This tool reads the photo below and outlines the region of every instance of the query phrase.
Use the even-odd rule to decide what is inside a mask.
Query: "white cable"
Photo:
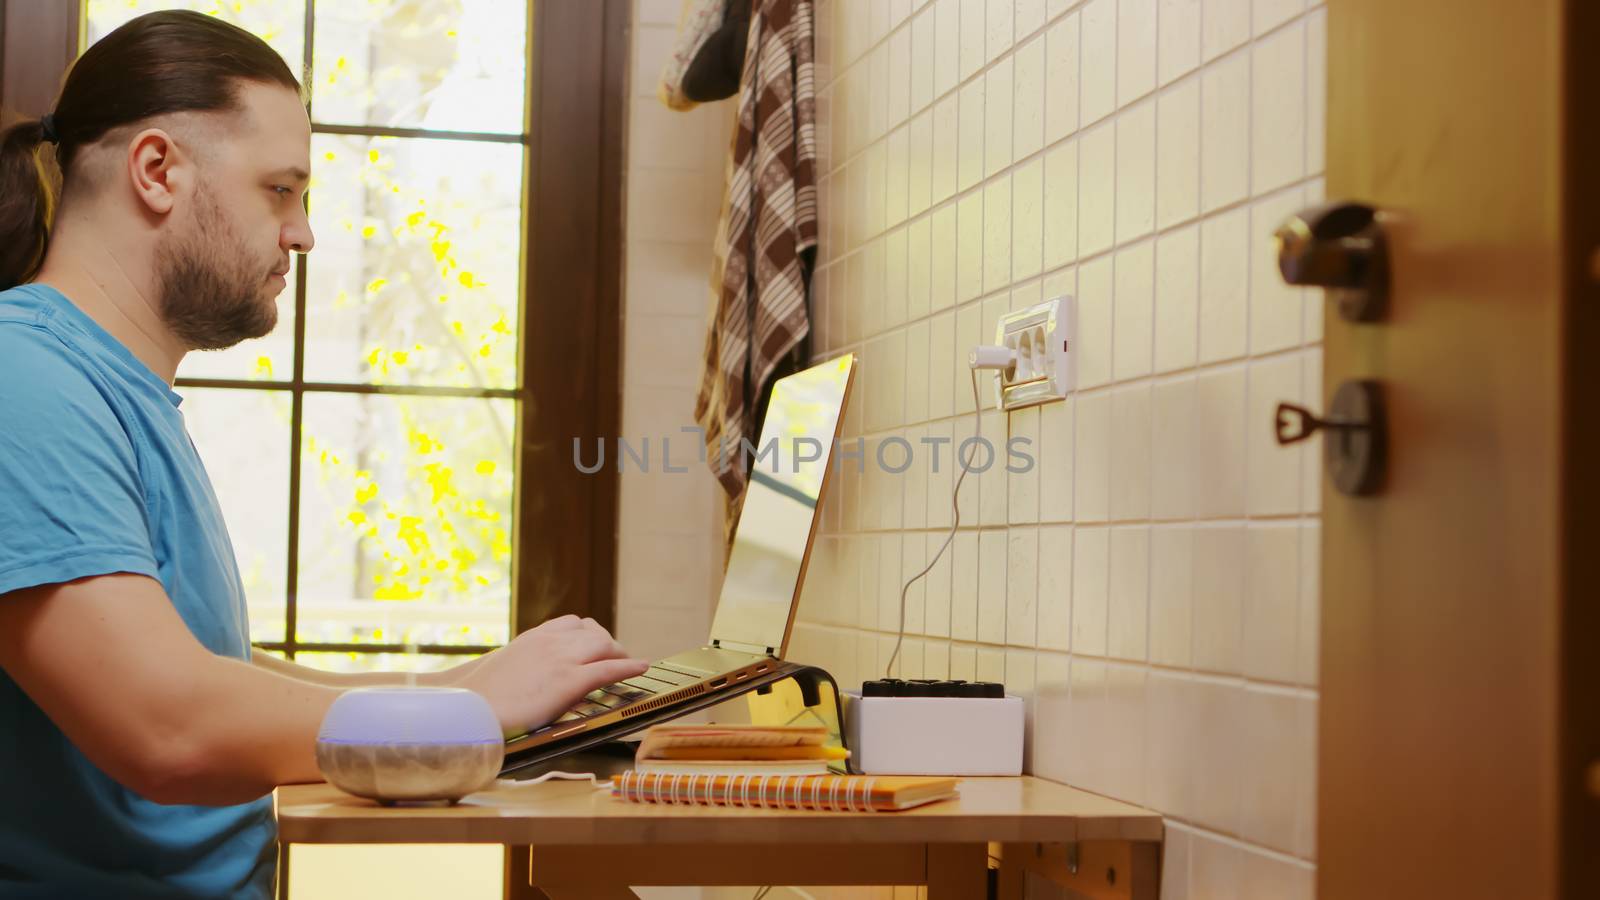
[[[937,563],[956,535],[960,522],[958,499],[961,485],[970,468],[973,453],[977,450],[975,443],[971,451],[961,461],[961,473],[955,482],[952,494],[953,523],[945,540],[926,567],[907,581],[901,591],[899,626],[896,643],[885,670],[885,679],[890,678],[902,646],[905,633],[905,618],[906,600],[909,589],[914,583],[925,576]],[[975,432],[974,437],[981,438],[981,406],[977,381],[978,360],[974,356],[973,365],[969,370],[974,406]]]
[[[597,789],[608,790],[612,787],[609,780],[602,782],[594,773],[572,773],[557,771],[552,771],[531,779],[524,780],[512,779],[498,779],[497,784],[503,786],[525,786],[539,784],[552,779],[583,781],[587,780]]]

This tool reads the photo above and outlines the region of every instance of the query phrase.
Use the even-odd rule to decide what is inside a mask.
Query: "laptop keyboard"
[[[642,675],[602,687],[592,692],[551,723],[553,725],[597,715],[657,694],[668,693],[680,687],[711,677],[713,673],[677,664],[670,666],[656,662]]]

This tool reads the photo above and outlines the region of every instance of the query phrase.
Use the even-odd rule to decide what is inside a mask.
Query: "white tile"
[[[1157,526],[1151,533],[1149,658],[1152,663],[1177,667],[1188,667],[1191,663],[1193,608],[1193,560],[1194,546],[1193,529],[1187,526]]]
[[[1012,48],[1014,39],[1013,25],[1014,9],[1014,0],[987,0],[987,7],[985,13],[985,62],[992,62]]]
[[[1008,535],[1001,532],[991,532],[1006,542],[1006,557],[1007,561],[1004,617],[1004,642],[1010,645],[1032,647],[1037,643],[1037,582],[1040,572],[1038,531],[1032,527],[1013,528]]]
[[[978,620],[977,639],[983,643],[1002,644],[1007,643],[1008,581],[1009,572],[1007,532],[987,530],[979,534],[979,565]]]
[[[878,534],[865,534],[857,537],[860,568],[860,584],[856,617],[859,627],[876,630],[878,614],[879,560],[882,543]]]
[[[1036,659],[1033,771],[1041,777],[1064,781],[1067,777],[1068,748],[1072,746],[1072,733],[1069,726],[1070,683],[1068,655],[1061,653],[1040,652]]]
[[[934,97],[934,74],[936,63],[935,28],[935,8],[929,5],[913,18],[911,29],[910,90],[910,108],[913,113],[924,109]]]
[[[931,292],[930,305],[935,313],[948,309],[955,305],[957,285],[956,269],[957,255],[957,203],[948,203],[932,213],[930,231]]]
[[[689,239],[703,241],[705,236],[715,234],[718,199],[707,195],[720,193],[712,176],[693,172],[661,169],[638,171],[630,174],[628,240],[684,241]]]
[[[694,317],[669,315],[637,315],[630,317],[624,331],[624,345],[634,376],[624,378],[624,385],[646,385],[690,389],[698,379],[699,362],[695,361],[703,356],[694,348],[698,344],[703,350],[706,330],[705,322]]]
[[[884,240],[885,264],[885,276],[883,301],[885,309],[885,328],[896,328],[906,323],[908,300],[908,274],[907,233],[903,227],[889,233]]]
[[[1113,269],[1111,256],[1102,256],[1078,268],[1078,338],[1077,382],[1080,390],[1104,384],[1111,381],[1112,367]]]
[[[1301,527],[1297,626],[1297,682],[1316,687],[1320,682],[1319,672],[1320,660],[1320,524],[1308,523]]]
[[[928,413],[930,419],[938,419],[950,416],[953,412],[953,361],[955,357],[954,328],[954,313],[946,312],[931,318],[928,378]]]
[[[1116,59],[1117,43],[1116,0],[1092,0],[1080,10],[1082,35],[1081,42],[1081,92],[1080,107],[1083,124],[1093,123],[1113,112],[1116,107]]]
[[[706,253],[703,245],[691,243],[640,240],[627,242],[626,263],[630,290],[626,299],[626,309],[629,316],[638,310],[647,313],[690,317],[703,320],[708,311],[711,298],[708,290]]]
[[[1160,0],[1158,12],[1158,70],[1159,82],[1164,85],[1195,69],[1199,62],[1199,44],[1201,0]]]
[[[909,126],[902,126],[891,132],[885,142],[885,200],[884,221],[885,227],[893,228],[903,223],[908,215],[910,163]]]
[[[1257,201],[1250,210],[1250,350],[1252,354],[1268,353],[1297,345],[1301,341],[1303,317],[1309,306],[1307,290],[1286,285],[1277,266],[1270,236],[1283,221],[1297,212],[1302,205],[1302,191],[1291,189]]]
[[[933,142],[930,193],[931,203],[939,203],[955,194],[957,179],[957,154],[959,139],[958,95],[952,94],[940,100],[933,108],[932,119]]]
[[[1076,131],[1078,123],[1079,95],[1080,17],[1076,12],[1058,21],[1047,30],[1046,39],[1045,142],[1050,145]]]
[[[862,279],[858,296],[866,299],[862,315],[863,338],[871,338],[881,334],[885,327],[885,312],[882,301],[885,282],[885,249],[883,239],[874,239],[859,255],[862,261]],[[877,298],[876,303],[870,298]]]
[[[959,139],[956,186],[958,191],[965,191],[978,183],[982,179],[984,171],[983,159],[985,134],[985,98],[986,82],[982,77],[965,84],[959,92],[960,106]]]
[[[1252,19],[1253,33],[1258,36],[1293,18],[1304,10],[1307,0],[1252,0]]]
[[[951,622],[951,552],[955,549],[953,543],[935,563],[924,579],[926,583],[924,595],[925,610],[924,621],[926,633],[932,637],[949,637]],[[930,535],[929,556],[936,547],[934,536]],[[942,533],[936,535],[937,543],[942,543],[944,537]]]
[[[1300,470],[1305,461],[1301,444],[1279,446],[1275,433],[1276,408],[1279,402],[1304,403],[1301,387],[1301,359],[1297,353],[1251,362],[1248,368],[1248,406],[1245,419],[1247,431],[1247,513],[1252,516],[1285,515],[1299,512],[1302,483]]]
[[[1197,823],[1214,830],[1235,832],[1240,818],[1240,801],[1243,783],[1251,776],[1243,764],[1245,712],[1245,690],[1241,684],[1208,679],[1194,681],[1190,692],[1196,718],[1201,726],[1194,748],[1191,789],[1194,819]],[[1199,892],[1200,897],[1226,897],[1232,894]],[[1202,880],[1196,871],[1195,883],[1198,887]]]
[[[1074,399],[1069,398],[1060,403],[1045,404],[1040,410],[1040,437],[1037,460],[1039,472],[1040,522],[1065,522],[1073,519],[1073,492],[1074,448],[1073,413]]]
[[[1242,654],[1243,674],[1248,678],[1285,683],[1295,681],[1298,674],[1297,620],[1299,601],[1299,559],[1300,527],[1293,523],[1253,524],[1247,530],[1247,571]]]
[[[919,423],[928,419],[929,392],[926,381],[917,377],[915,373],[927,373],[929,360],[929,334],[930,324],[926,319],[912,323],[907,329],[905,341],[905,371],[908,377],[904,381],[904,418],[907,423]]]
[[[1015,0],[1014,24],[1016,41],[1020,43],[1031,36],[1045,25],[1047,18],[1046,0]]]
[[[1079,139],[1080,171],[1078,223],[1079,235],[1079,255],[1085,257],[1110,248],[1114,241],[1116,202],[1115,194],[1116,134],[1113,122],[1107,122],[1087,132]]]
[[[1012,164],[1014,89],[1013,58],[1007,57],[994,64],[984,76],[985,85],[984,98],[993,98],[992,102],[985,102],[985,126],[983,176],[989,178]]]
[[[957,362],[953,368],[954,376],[953,389],[955,397],[955,411],[962,416],[963,421],[957,424],[966,428],[970,437],[974,426],[970,418],[975,409],[971,388],[971,371],[964,363],[967,350],[975,345],[987,342],[983,326],[983,310],[981,304],[966,304],[957,309],[955,334]],[[969,523],[976,520],[968,519]]]
[[[1109,554],[1108,615],[1108,631],[1107,652],[1110,657],[1143,662],[1147,657],[1150,532],[1146,525],[1128,527],[1118,527],[1111,530]]]
[[[1195,462],[1197,475],[1196,494],[1196,513],[1203,518],[1237,517],[1244,515],[1246,508],[1245,466],[1246,456],[1246,377],[1242,367],[1203,372],[1198,378],[1196,411],[1197,417]]]
[[[1263,38],[1252,46],[1251,171],[1253,193],[1260,194],[1299,179],[1305,174],[1305,143],[1307,135],[1305,25],[1298,23]]]
[[[1106,738],[1101,747],[1100,765],[1106,773],[1104,780],[1105,792],[1111,796],[1126,797],[1133,803],[1144,803],[1143,767],[1147,670],[1143,667],[1106,666],[1107,705]]]
[[[980,0],[967,0],[960,4],[960,30],[959,77],[964,81],[979,71],[986,61],[986,48],[985,3]]]
[[[1116,252],[1114,259],[1114,284],[1115,296],[1113,368],[1114,377],[1119,381],[1150,374],[1152,366],[1155,242],[1146,240]]]
[[[976,680],[977,672],[976,649],[970,646],[952,646],[950,649],[949,678],[963,680]]]
[[[880,234],[886,226],[885,215],[887,208],[888,178],[886,174],[888,152],[886,141],[878,141],[870,146],[863,154],[863,160],[866,170],[863,195],[866,204],[863,222],[864,236],[871,237]]]
[[[904,583],[901,573],[904,566],[902,558],[903,543],[901,533],[880,534],[879,565],[879,578],[877,591],[878,609],[877,626],[879,630],[893,634],[898,633],[900,622],[900,607],[901,589]]]
[[[1157,372],[1169,372],[1193,367],[1197,358],[1199,289],[1199,225],[1191,225],[1162,235],[1156,241],[1155,280],[1155,327],[1153,369]]]
[[[1190,853],[1191,874],[1189,892],[1190,900],[1235,900],[1240,897],[1240,880],[1242,872],[1244,851],[1236,844],[1205,833],[1195,833],[1192,838]]]
[[[983,267],[982,286],[985,293],[1001,290],[1011,283],[1012,247],[1012,176],[1008,173],[986,183],[983,193]]]
[[[888,127],[892,129],[905,122],[911,113],[910,105],[912,64],[912,37],[910,29],[901,29],[889,38],[888,51],[889,64]]]
[[[939,98],[959,84],[959,67],[961,26],[960,21],[960,0],[937,0],[935,11],[935,39],[934,96]]]
[[[1244,43],[1250,36],[1250,0],[1203,0],[1201,39],[1202,59],[1209,61]]]
[[[1036,158],[1016,168],[1011,176],[1012,190],[1012,245],[1011,250],[1013,277],[1018,280],[1030,278],[1040,273],[1043,263],[1043,241],[1045,198],[1044,175],[1045,159]]]
[[[1116,390],[1112,395],[1109,515],[1114,522],[1148,518],[1150,513],[1151,468],[1151,392],[1148,383],[1140,383],[1133,386]]]
[[[1204,671],[1237,674],[1240,670],[1242,630],[1242,605],[1246,564],[1245,529],[1234,526],[1204,526],[1195,529],[1193,548],[1194,581],[1193,590],[1193,667]]]
[[[1315,867],[1308,863],[1255,851],[1249,848],[1241,848],[1238,855],[1238,873],[1237,896],[1246,900],[1311,900],[1315,895]]]
[[[1067,141],[1051,149],[1044,157],[1044,207],[1043,218],[1044,238],[1043,265],[1046,270],[1054,269],[1077,258],[1078,170],[1078,147],[1076,141]]]
[[[1161,94],[1157,101],[1156,223],[1159,228],[1167,228],[1198,215],[1200,186],[1199,165],[1199,79],[1187,79]]]
[[[1244,198],[1248,189],[1250,137],[1249,123],[1250,105],[1250,60],[1247,54],[1239,54],[1201,70],[1201,194],[1202,210],[1209,211]]]
[[[927,317],[931,310],[931,217],[924,216],[914,221],[907,230],[907,320],[913,322]]]
[[[1117,19],[1117,105],[1122,107],[1155,89],[1157,74],[1157,0],[1119,0]]]
[[[1299,705],[1299,722],[1296,745],[1293,751],[1295,759],[1295,823],[1291,846],[1295,855],[1305,858],[1314,858],[1316,853],[1317,803],[1317,761],[1318,699],[1314,696],[1303,696]]]
[[[871,44],[877,44],[887,35],[891,27],[891,17],[892,3],[870,3],[870,11],[868,39]]]
[[[926,527],[927,485],[927,469],[924,455],[925,447],[919,440],[928,433],[925,426],[916,426],[907,429],[904,437],[909,447],[898,449],[909,456],[910,464],[905,471],[893,476],[903,487],[904,500],[903,527],[907,529],[920,529]],[[920,581],[916,589],[920,593],[922,589]]]
[[[1320,7],[1307,17],[1306,30],[1306,98],[1305,102],[1306,140],[1306,170],[1308,174],[1321,172],[1324,167],[1326,134],[1325,130],[1327,85],[1326,81],[1327,19],[1325,7]]]
[[[1104,528],[1087,528],[1079,526],[1073,530],[1072,595],[1072,628],[1071,645],[1074,653],[1101,656],[1106,653],[1109,573],[1109,531]]]
[[[868,54],[869,89],[869,121],[868,140],[875,140],[887,133],[890,126],[889,115],[889,93],[885,89],[890,83],[890,57],[888,44],[879,44]]]
[[[1199,358],[1202,364],[1241,357],[1248,348],[1249,220],[1248,209],[1235,209],[1201,222],[1200,249]]]
[[[1067,742],[1064,752],[1063,774],[1069,783],[1092,790],[1108,792],[1109,771],[1104,764],[1105,750],[1111,743],[1106,689],[1107,665],[1101,660],[1084,659],[1080,656],[1070,660],[1069,678],[1071,693],[1068,720],[1073,739]]]
[[[1072,566],[1072,528],[1068,526],[1043,526],[1038,531],[1038,580],[1036,600],[1037,612],[1037,645],[1043,649],[1070,650]]]
[[[959,200],[957,217],[956,304],[964,304],[979,297],[983,291],[984,262],[983,255],[985,245],[983,216],[984,192],[980,190],[965,195]]]
[[[1074,471],[1076,505],[1074,519],[1079,522],[1106,521],[1109,517],[1110,456],[1112,435],[1111,398],[1108,393],[1078,395],[1076,405],[1075,462]]]
[[[1153,100],[1147,100],[1129,109],[1123,110],[1116,120],[1116,238],[1119,243],[1130,241],[1150,233],[1154,227],[1156,186],[1156,108]]]
[[[1281,851],[1291,851],[1295,812],[1297,744],[1301,698],[1279,691],[1245,690],[1243,704],[1242,765],[1249,776],[1242,781],[1240,838]]]
[[[1012,149],[1015,159],[1022,160],[1037,152],[1044,145],[1046,58],[1045,51],[1046,37],[1041,35],[1017,50],[1014,59],[1013,90],[1013,134]]]
[[[1195,512],[1195,486],[1201,475],[1196,463],[1197,416],[1196,411],[1196,380],[1190,376],[1178,380],[1155,384],[1152,395],[1151,514],[1152,518],[1168,520],[1192,518]]]
[[[1004,443],[1006,448],[1004,463],[1006,469],[1008,494],[1007,515],[1009,524],[1019,525],[1039,522],[1039,490],[1040,408],[1034,407],[1010,413],[1010,432]]]
[[[1180,676],[1157,670],[1150,673],[1146,686],[1144,779],[1147,804],[1170,815],[1188,816],[1190,807],[1190,770],[1195,727],[1193,711],[1190,702],[1190,684]],[[1163,897],[1169,897],[1173,887],[1186,881],[1187,870],[1174,871],[1172,847],[1180,833],[1169,826],[1165,836],[1167,856],[1161,875]]]
[[[965,531],[958,532],[947,553],[951,554],[952,589],[951,596],[951,636],[958,640],[974,640],[977,634],[979,577],[979,541],[977,532]]]

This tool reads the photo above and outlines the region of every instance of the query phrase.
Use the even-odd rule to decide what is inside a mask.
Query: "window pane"
[[[189,433],[204,463],[225,517],[247,597],[252,641],[279,641],[284,640],[287,554],[289,439],[291,399],[287,392],[184,388],[182,410]]]
[[[189,352],[181,364],[177,373],[180,378],[218,378],[252,380],[275,380],[288,381],[292,379],[296,272],[299,265],[299,254],[291,254],[291,270],[286,278],[288,286],[279,296],[277,302],[279,314],[278,323],[273,331],[263,338],[246,341],[226,350]]]
[[[499,644],[509,639],[510,575],[514,408],[512,400],[310,394],[304,400],[302,451],[297,641],[338,643]]]
[[[313,115],[321,123],[519,134],[523,131],[525,95],[527,0],[319,0],[315,7]]]
[[[332,672],[355,673],[381,672],[424,673],[448,669],[474,658],[476,654],[371,653],[300,652],[296,653],[294,662],[308,667]]]
[[[297,78],[303,77],[304,61],[303,41],[305,8],[303,0],[174,0],[87,0],[86,45],[91,45],[111,31],[135,17],[154,11],[173,9],[194,10],[223,19],[260,37],[282,56]]]
[[[516,342],[521,233],[522,145],[318,134],[313,136],[311,215],[318,246],[306,260],[308,279],[305,373],[307,380],[503,388],[516,386]]]

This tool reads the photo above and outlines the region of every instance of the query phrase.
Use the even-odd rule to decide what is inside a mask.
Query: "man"
[[[0,886],[0,896],[271,896],[276,837],[268,793],[278,784],[319,780],[313,745],[320,719],[341,689],[385,677],[325,674],[250,652],[243,592],[220,511],[186,431],[171,384],[187,351],[225,347],[270,332],[291,253],[309,253],[314,241],[302,201],[309,172],[309,126],[295,77],[263,42],[236,28],[193,13],[157,13],[134,20],[89,49],[70,72],[53,115],[14,126],[0,137],[0,289],[0,395]],[[481,659],[422,680],[471,688],[488,699],[508,732],[544,723],[600,685],[644,672],[594,621],[568,617],[543,624]],[[58,213],[37,150],[52,143],[63,180]]]

